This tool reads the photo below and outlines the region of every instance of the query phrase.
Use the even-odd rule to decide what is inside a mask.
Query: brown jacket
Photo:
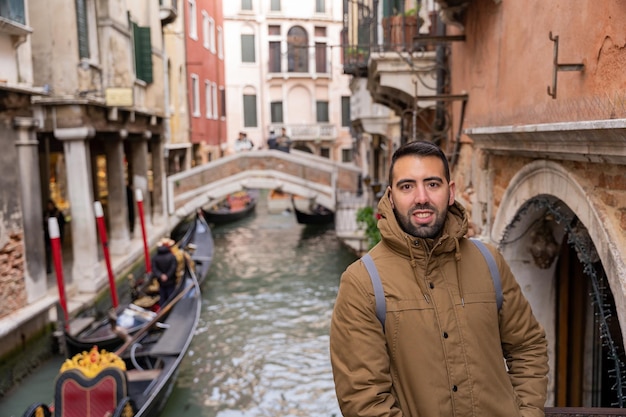
[[[501,275],[503,306],[498,314],[496,296],[486,261],[478,249],[464,237],[467,231],[467,220],[464,208],[457,202],[450,208],[442,237],[435,243],[412,237],[402,231],[394,217],[387,192],[379,204],[381,240],[370,252],[379,272],[386,297],[386,322],[384,334],[376,317],[374,291],[367,271],[360,260],[349,266],[342,276],[331,324],[330,351],[337,396],[343,416],[478,417],[536,417],[544,415],[543,409],[546,398],[548,365],[547,346],[544,330],[535,318],[527,301],[502,256],[491,246]]]

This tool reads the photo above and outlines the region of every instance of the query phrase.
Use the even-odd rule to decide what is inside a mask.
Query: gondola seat
[[[120,404],[126,401],[128,388],[125,372],[117,367],[109,367],[101,371],[93,378],[87,378],[78,369],[72,369],[62,372],[56,379],[55,386],[54,417],[101,417],[110,416],[117,412]]]

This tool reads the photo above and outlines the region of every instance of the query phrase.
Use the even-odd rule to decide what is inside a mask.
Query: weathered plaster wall
[[[17,176],[17,152],[14,144],[16,132],[12,129],[12,117],[3,117],[0,121],[0,166],[0,318],[26,305],[26,293],[24,279],[24,252],[22,214],[20,202],[19,183]]]

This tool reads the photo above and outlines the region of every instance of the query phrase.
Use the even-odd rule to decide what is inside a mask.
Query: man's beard
[[[439,212],[436,208],[428,204],[424,205],[416,205],[411,208],[406,215],[400,214],[398,210],[394,206],[393,211],[395,216],[402,230],[406,233],[414,237],[420,238],[433,239],[439,236],[443,228],[447,216],[448,208],[446,207],[443,212]],[[432,210],[435,214],[435,220],[434,224],[428,225],[416,225],[411,222],[411,213],[417,210],[426,210],[424,209]]]

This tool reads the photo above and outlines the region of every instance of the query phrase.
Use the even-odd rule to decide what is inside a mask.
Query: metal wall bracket
[[[553,36],[551,30],[549,33],[549,39],[554,42],[553,65],[553,70],[552,89],[549,85],[547,88],[547,93],[554,99],[556,99],[557,91],[557,73],[560,71],[584,71],[584,63],[576,64],[558,64],[558,55],[559,35]]]

